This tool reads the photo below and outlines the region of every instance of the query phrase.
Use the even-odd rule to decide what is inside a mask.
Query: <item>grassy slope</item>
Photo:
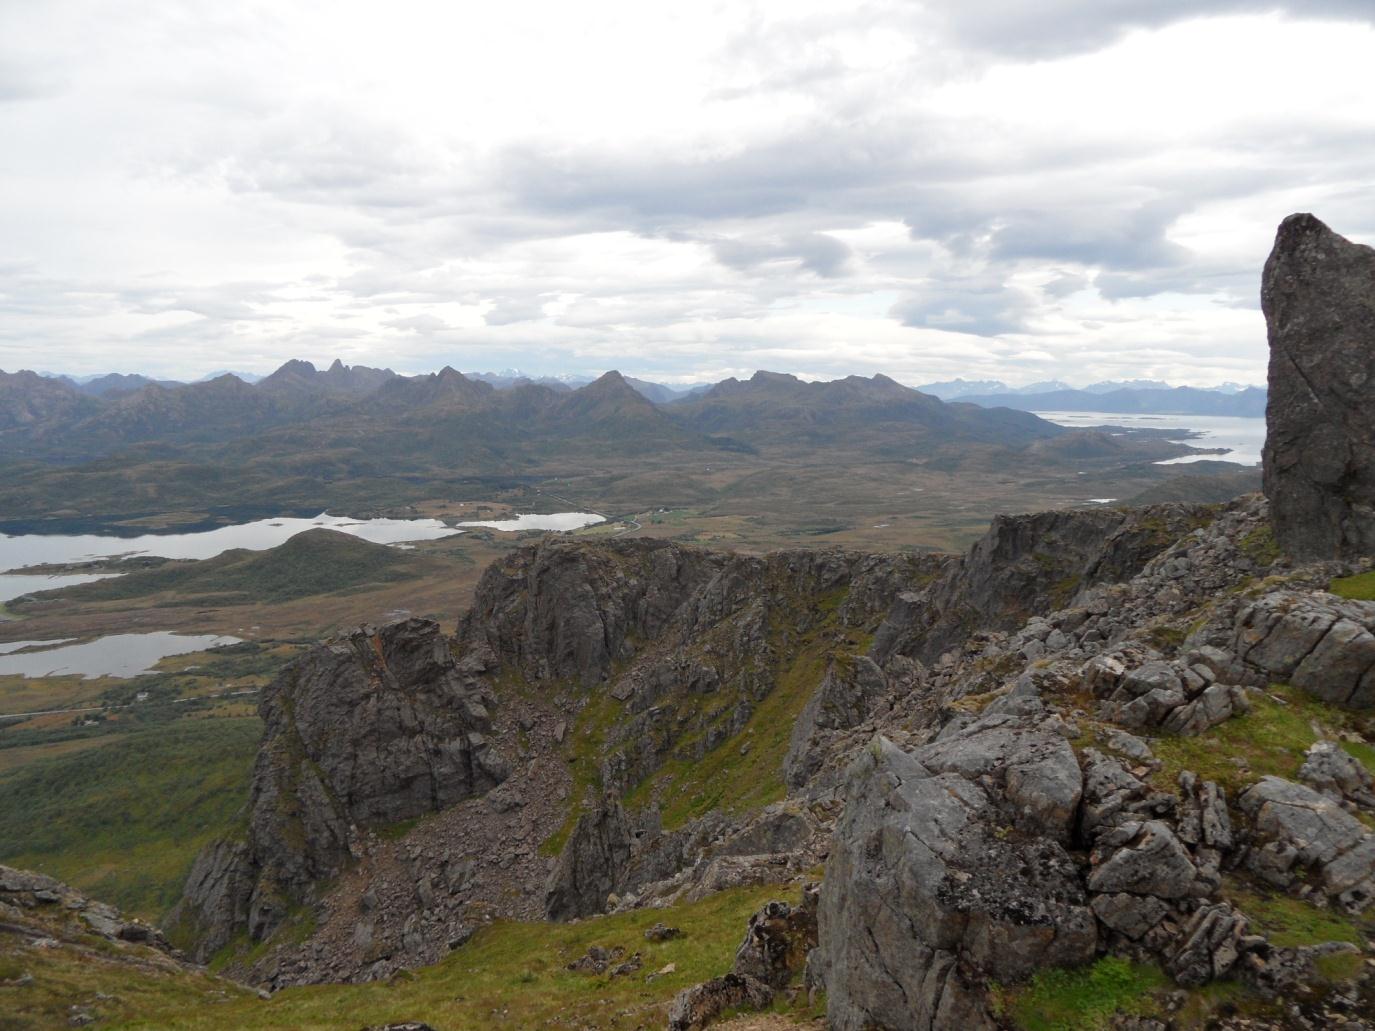
[[[256,717],[181,720],[157,729],[144,730],[99,748],[38,761],[0,775],[0,863],[43,871],[136,915],[155,920],[175,901],[193,857],[205,844],[233,828],[246,801],[250,769],[262,730]]]
[[[327,985],[285,989],[266,1002],[215,979],[188,973],[169,974],[134,970],[110,961],[75,962],[69,949],[39,952],[11,947],[0,937],[0,973],[29,971],[37,983],[16,998],[9,1025],[17,1028],[65,1026],[68,1004],[85,1003],[101,1018],[100,1027],[194,1031],[198,1029],[320,1029],[357,1028],[404,1020],[425,1021],[441,1031],[593,1026],[605,1030],[664,1026],[664,1007],[679,989],[728,971],[750,914],[770,899],[795,897],[796,888],[757,887],[724,892],[695,904],[590,919],[571,924],[499,923],[482,929],[473,940],[436,965],[383,982],[360,985]],[[641,953],[642,969],[621,978],[572,972],[565,967],[594,944]],[[683,929],[684,937],[658,944],[645,941],[643,931],[660,920]],[[673,971],[647,981],[648,976],[673,964]],[[96,991],[114,998],[97,1001]]]
[[[63,598],[78,603],[121,600],[168,591],[183,595],[210,595],[224,603],[240,600],[280,602],[352,588],[365,584],[393,582],[417,575],[425,563],[414,555],[333,530],[317,528],[298,534],[276,548],[264,551],[233,550],[204,561],[173,562],[157,568],[66,589]]]

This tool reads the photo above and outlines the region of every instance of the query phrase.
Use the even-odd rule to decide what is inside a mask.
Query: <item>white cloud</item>
[[[1347,236],[1375,239],[1375,191],[1367,161],[1375,140],[1375,80],[1364,74],[1375,32],[1365,1],[1053,0],[1037,7],[1001,0],[955,4],[767,2],[708,7],[648,3],[481,5],[308,0],[237,4],[53,0],[0,9],[0,366],[189,375],[227,366],[265,371],[287,357],[362,361],[417,372],[445,364],[591,373],[611,367],[685,380],[770,367],[816,375],[883,371],[910,382],[953,376],[1259,380],[1266,356],[1255,286],[1274,226],[1290,210],[1314,210]]]

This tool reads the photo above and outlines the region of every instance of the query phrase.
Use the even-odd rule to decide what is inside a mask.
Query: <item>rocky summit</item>
[[[1266,493],[1225,502],[1003,515],[965,555],[792,550],[752,556],[657,540],[548,538],[515,550],[486,570],[469,613],[451,631],[419,618],[347,632],[308,651],[279,673],[259,705],[265,728],[242,832],[208,846],[194,866],[168,936],[215,969],[276,995],[265,1012],[253,997],[225,1002],[249,1026],[311,1026],[326,983],[351,982],[347,998],[379,1026],[669,1028],[688,1031],[768,1008],[771,1022],[728,1027],[818,1026],[844,1031],[963,1031],[1000,1028],[1375,1028],[1375,542],[1369,517],[1375,462],[1363,386],[1371,358],[1372,256],[1304,215],[1283,224],[1264,282],[1273,349]],[[63,898],[62,889],[7,874],[29,907]],[[71,906],[128,938],[117,917],[79,901]]]
[[[1269,389],[1264,469],[1265,493],[1270,498],[1277,537],[1284,549],[1302,558],[1354,557],[1375,552],[1375,250],[1346,240],[1310,214],[1295,214],[1283,220],[1264,270],[1261,296],[1270,340]]]

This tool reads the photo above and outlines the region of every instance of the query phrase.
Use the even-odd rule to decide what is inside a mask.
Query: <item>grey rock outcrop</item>
[[[949,649],[964,642],[973,630],[1010,630],[1023,624],[1029,617],[1063,607],[1086,587],[1128,579],[1191,529],[1212,518],[1205,506],[1170,504],[1132,510],[1059,511],[996,516],[986,534],[959,560],[950,561],[926,589],[902,593],[875,636],[871,655],[883,667],[893,655],[911,656],[929,665]]]
[[[68,924],[80,933],[93,934],[113,942],[125,942],[146,945],[167,953],[173,952],[161,930],[136,919],[127,919],[113,906],[90,898],[68,885],[46,875],[0,865],[0,917],[7,917],[11,912],[21,917],[27,913],[51,915],[51,924]],[[6,924],[4,930],[27,938],[36,935],[22,925],[12,926]]]
[[[784,779],[792,787],[801,787],[815,774],[823,759],[821,750],[828,732],[853,728],[866,719],[875,703],[885,694],[888,684],[882,671],[868,656],[856,656],[840,665],[833,663],[794,725],[784,765]]]
[[[1044,965],[1073,965],[1091,959],[1097,943],[1096,925],[1072,860],[1052,837],[1015,842],[999,832],[1004,810],[981,785],[956,772],[932,773],[920,760],[878,737],[853,764],[847,784],[848,802],[837,829],[823,885],[818,917],[820,944],[809,966],[809,979],[826,987],[829,1025],[839,1031],[876,1027],[900,1029],[993,1028],[980,981],[988,976],[1013,981]]]
[[[1264,490],[1269,499],[1278,543],[1286,552],[1303,559],[1347,558],[1375,554],[1375,405],[1370,404],[1375,375],[1375,250],[1347,241],[1310,214],[1294,214],[1282,221],[1263,273],[1261,300],[1267,322],[1270,350],[1267,437],[1264,452]]]
[[[1361,808],[1375,809],[1375,781],[1360,761],[1342,749],[1338,743],[1331,741],[1319,741],[1311,745],[1298,775],[1300,780],[1324,794],[1339,800],[1346,800]]]
[[[1362,823],[1330,798],[1309,787],[1269,775],[1240,795],[1240,807],[1252,818],[1257,836],[1266,844],[1252,852],[1248,861],[1255,873],[1283,887],[1293,882],[1302,867],[1312,867],[1318,871],[1324,891],[1348,908],[1358,912],[1375,900],[1375,837]]]
[[[551,920],[564,920],[585,916],[604,911],[608,896],[620,882],[631,855],[632,834],[620,803],[613,797],[604,797],[596,808],[581,815],[560,855],[546,890],[545,911]]]
[[[1261,670],[1273,680],[1287,681],[1323,700],[1357,708],[1375,707],[1375,603],[1345,600],[1328,593],[1278,590],[1266,594],[1237,614],[1233,645],[1236,652],[1246,663]]]
[[[211,846],[195,863],[177,916],[200,930],[200,956],[208,955],[208,943],[223,942],[242,925],[255,940],[272,932],[292,906],[307,901],[315,884],[338,873],[353,856],[357,830],[409,819],[482,793],[501,782],[508,770],[487,745],[490,716],[482,694],[460,673],[437,623],[411,618],[376,629],[364,627],[317,646],[286,667],[264,691],[258,708],[265,725],[264,740],[254,767],[247,841],[240,845],[221,842]]]

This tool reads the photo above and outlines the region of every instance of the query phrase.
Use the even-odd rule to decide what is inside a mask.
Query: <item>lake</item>
[[[73,563],[97,559],[139,555],[181,559],[207,559],[231,549],[265,550],[279,545],[298,533],[317,527],[331,528],[374,543],[386,544],[437,539],[461,532],[436,519],[353,519],[323,514],[314,518],[286,518],[266,519],[194,533],[149,534],[131,538],[89,534],[75,535],[30,535],[12,536],[0,534],[0,571],[47,563]]]
[[[1184,464],[1208,460],[1233,462],[1244,465],[1259,464],[1266,435],[1265,418],[1141,413],[1127,414],[1087,412],[1034,412],[1040,417],[1056,424],[1072,428],[1085,428],[1099,426],[1116,426],[1125,428],[1182,429],[1192,431],[1199,436],[1177,437],[1181,443],[1200,448],[1226,448],[1228,453],[1217,455],[1189,455],[1162,461],[1156,464]]]
[[[111,635],[79,644],[68,644],[63,641],[20,641],[0,646],[0,676],[44,677],[49,676],[81,676],[87,679],[103,676],[130,678],[149,672],[164,657],[202,651],[210,648],[238,643],[240,639],[228,636],[184,635],[167,632]]]
[[[575,512],[540,514],[523,514],[504,519],[464,521],[455,524],[460,527],[482,527],[505,531],[541,530],[566,532],[605,521],[605,517],[595,513]]]
[[[525,514],[506,519],[466,521],[452,527],[439,519],[355,519],[322,514],[314,518],[284,518],[266,519],[191,533],[146,534],[138,537],[121,537],[93,534],[69,535],[0,535],[0,572],[36,565],[76,563],[96,559],[151,555],[172,559],[207,559],[232,549],[263,550],[278,546],[296,534],[318,527],[333,529],[375,543],[392,545],[439,539],[464,532],[463,528],[482,527],[505,531],[537,530],[568,531],[605,521],[597,513],[567,512],[548,514]],[[29,587],[9,596],[66,585],[54,583],[45,588]]]

